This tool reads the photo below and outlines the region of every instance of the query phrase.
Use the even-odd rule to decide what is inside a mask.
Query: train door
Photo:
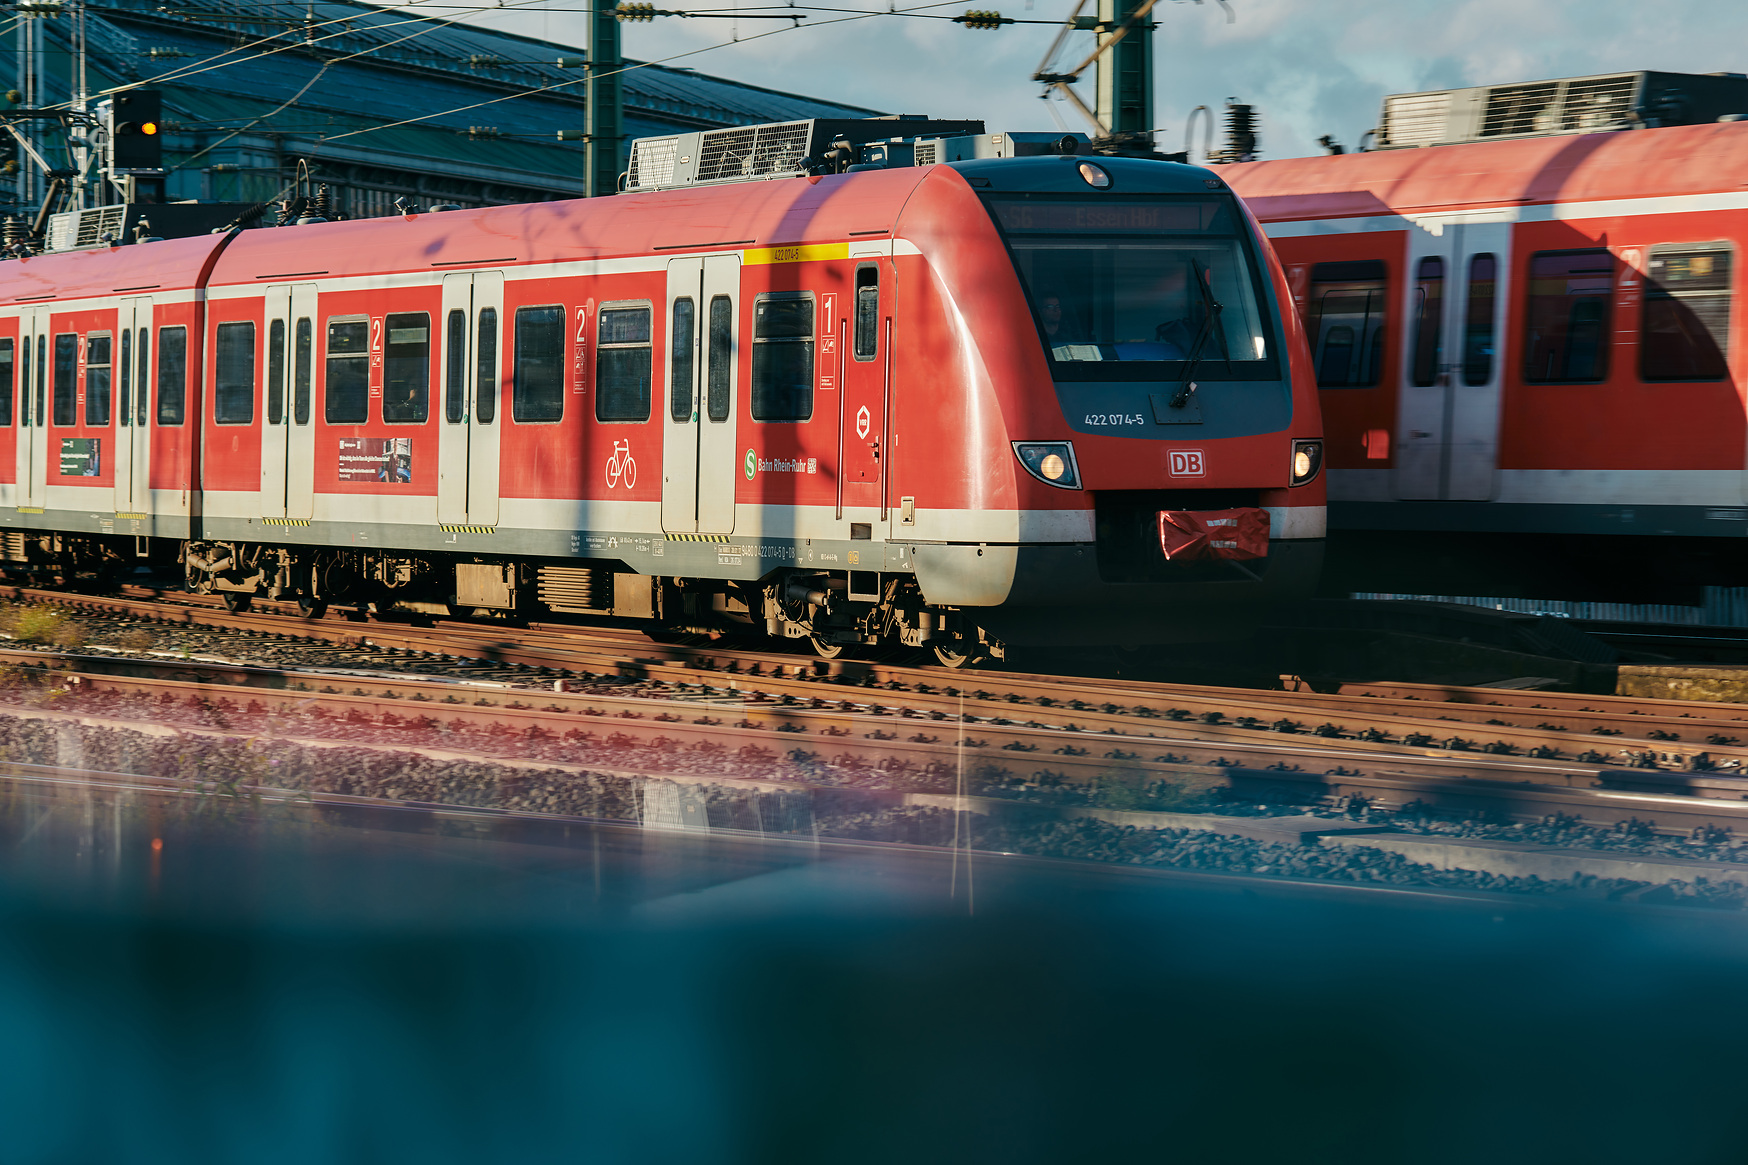
[[[41,513],[46,504],[46,484],[48,460],[48,444],[46,423],[49,314],[47,308],[24,308],[20,315],[20,429],[16,448],[17,496],[19,509]]]
[[[1407,277],[1407,333],[1401,377],[1396,492],[1403,499],[1487,500],[1494,492],[1503,369],[1499,358],[1506,300],[1504,281],[1509,266],[1510,222],[1457,219],[1439,224],[1426,224],[1411,236]]]
[[[663,433],[662,521],[664,532],[732,534],[736,488],[741,465],[737,455],[739,257],[730,254],[670,260],[666,304],[669,346]]]
[[[114,509],[120,514],[150,514],[149,479],[150,446],[149,373],[153,305],[151,297],[123,299],[118,308],[113,377],[116,405],[115,410]]]
[[[260,470],[260,509],[263,517],[308,520],[313,517],[314,471],[314,433],[311,414],[316,284],[273,285],[266,289],[267,344],[265,409]]]
[[[885,308],[883,265],[877,258],[857,263],[851,301],[847,307],[848,346],[839,398],[840,420],[840,512],[845,508],[865,511],[874,507],[885,509],[884,488],[885,468],[890,459],[885,445],[890,402],[890,317]]]
[[[443,280],[441,342],[439,369],[443,403],[438,452],[438,522],[446,524],[496,526],[499,520],[500,434],[499,412],[505,279],[501,271],[446,274]]]

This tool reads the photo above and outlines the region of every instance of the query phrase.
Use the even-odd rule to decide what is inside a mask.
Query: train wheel
[[[326,598],[316,597],[301,593],[296,600],[303,617],[318,619],[324,616],[329,605]]]
[[[855,653],[855,645],[850,645],[838,643],[828,643],[816,635],[811,638],[811,643],[816,654],[825,659],[841,659],[852,658]]]
[[[949,668],[960,669],[974,666],[984,658],[980,650],[975,647],[967,648],[962,641],[955,640],[947,643],[937,643],[932,646],[933,653],[940,664]]]
[[[239,613],[249,609],[251,596],[247,592],[225,591],[221,592],[226,609],[232,613]]]

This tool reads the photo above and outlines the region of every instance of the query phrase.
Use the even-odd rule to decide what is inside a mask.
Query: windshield
[[[1229,198],[1163,196],[1083,198],[1039,195],[990,199],[992,212],[1006,237],[1042,333],[1044,345],[1060,375],[1171,375],[1189,358],[1210,315],[1216,316],[1201,350],[1196,375],[1211,379],[1249,379],[1275,375],[1265,313],[1260,307],[1242,221]],[[1145,364],[1125,371],[1110,365]]]

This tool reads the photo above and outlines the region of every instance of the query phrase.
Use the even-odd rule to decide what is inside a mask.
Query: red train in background
[[[813,641],[825,656],[881,641],[931,647],[949,664],[1000,654],[1008,643],[1147,643],[1227,635],[1314,584],[1323,533],[1320,427],[1305,347],[1281,272],[1242,205],[1214,172],[1162,161],[1072,155],[1078,144],[890,121],[754,127],[635,142],[628,191],[612,198],[295,225],[58,251],[0,263],[0,520],[9,571],[106,574],[177,563],[194,590],[296,599],[312,610],[340,599],[542,615],[616,615],[671,629],[747,628]]]
[[[1701,584],[1748,584],[1748,304],[1739,288],[1748,217],[1748,77],[1627,74],[1388,98],[1383,144],[1416,147],[1220,167],[1259,217],[1286,269],[1313,348],[1329,442],[1330,547],[1326,581],[1331,590],[1693,602]]]

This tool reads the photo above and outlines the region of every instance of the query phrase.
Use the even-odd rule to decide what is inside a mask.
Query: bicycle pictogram
[[[606,464],[606,482],[610,489],[616,487],[622,476],[627,489],[634,488],[636,480],[636,464],[631,454],[628,440],[617,440],[615,444],[614,454]]]

